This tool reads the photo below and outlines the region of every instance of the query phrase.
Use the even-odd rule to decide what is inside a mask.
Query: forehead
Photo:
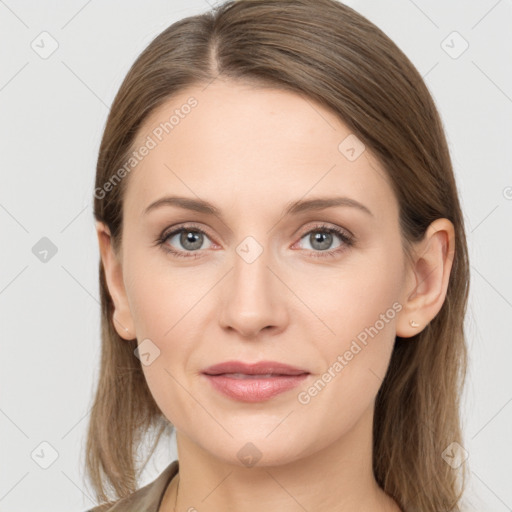
[[[260,208],[280,205],[305,196],[333,194],[348,195],[358,201],[372,204],[377,211],[381,207],[397,207],[386,173],[371,153],[336,115],[313,100],[292,92],[218,80],[208,85],[194,86],[179,92],[154,111],[145,121],[138,133],[134,146],[136,151],[145,145],[149,147],[130,175],[125,201],[140,212],[151,202],[166,194],[184,195],[232,205],[239,202],[247,208]]]

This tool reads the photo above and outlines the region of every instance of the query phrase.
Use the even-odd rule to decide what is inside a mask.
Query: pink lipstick
[[[237,361],[227,361],[207,368],[202,372],[216,390],[233,399],[246,402],[258,402],[267,400],[279,394],[294,388],[302,382],[309,374],[307,370],[272,361],[263,361],[251,364]]]

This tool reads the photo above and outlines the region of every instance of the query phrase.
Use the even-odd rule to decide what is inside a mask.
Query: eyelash
[[[317,232],[324,232],[337,235],[342,242],[341,246],[333,250],[319,251],[311,250],[311,257],[318,258],[323,258],[334,257],[343,252],[355,244],[355,237],[347,232],[339,228],[325,225],[326,224],[318,224],[308,231],[301,235],[299,240],[312,233]],[[173,257],[184,258],[191,258],[195,259],[199,257],[199,251],[179,251],[171,248],[166,243],[168,239],[182,232],[193,232],[200,233],[210,238],[206,232],[197,226],[192,224],[179,227],[169,232],[164,231],[156,241],[156,245],[161,246],[164,251],[171,254]],[[191,255],[183,254],[187,252]]]

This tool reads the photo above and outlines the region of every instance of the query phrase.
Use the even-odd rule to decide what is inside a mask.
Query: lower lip
[[[241,379],[232,377],[226,374],[222,375],[208,375],[204,374],[216,390],[233,399],[246,402],[258,402],[267,400],[281,393],[294,388],[300,384],[309,374],[277,376],[272,377],[252,378]]]

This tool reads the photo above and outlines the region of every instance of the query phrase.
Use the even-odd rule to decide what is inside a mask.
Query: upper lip
[[[306,370],[302,369],[285,364],[273,361],[262,361],[254,363],[246,363],[239,361],[226,361],[209,367],[203,370],[203,373],[209,375],[216,375],[233,373],[237,373],[251,375],[265,374],[286,375],[297,375],[310,373]]]

